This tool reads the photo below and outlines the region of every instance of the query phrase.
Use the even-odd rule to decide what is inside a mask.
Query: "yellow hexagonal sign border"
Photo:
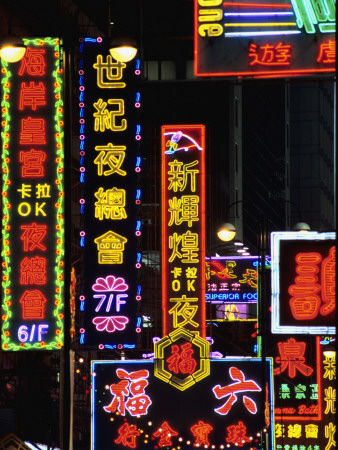
[[[191,332],[183,328],[178,328],[155,343],[154,348],[155,352],[154,371],[155,376],[172,385],[182,391],[188,388],[197,382],[206,377],[210,374],[210,346],[208,342],[197,334]],[[198,347],[200,350],[200,369],[188,376],[184,380],[180,379],[165,369],[164,349],[181,338],[182,338]]]

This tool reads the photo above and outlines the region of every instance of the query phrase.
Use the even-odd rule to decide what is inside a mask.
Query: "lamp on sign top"
[[[0,42],[0,57],[5,61],[13,63],[18,61],[22,59],[26,51],[26,47],[22,40],[19,36],[13,35],[9,35],[2,38]]]
[[[236,230],[234,225],[230,223],[225,223],[218,229],[217,234],[218,238],[223,241],[228,242],[235,238],[236,232]]]
[[[125,63],[130,61],[136,56],[137,50],[137,46],[135,40],[129,37],[118,36],[111,39],[109,51],[111,55],[116,61]]]

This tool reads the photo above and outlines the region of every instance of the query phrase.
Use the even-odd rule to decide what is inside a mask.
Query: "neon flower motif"
[[[128,290],[128,286],[125,282],[125,280],[121,277],[117,278],[112,275],[110,275],[105,278],[100,277],[96,279],[96,283],[92,286],[92,289],[97,292],[113,291],[122,292]]]
[[[92,319],[92,321],[96,327],[97,331],[106,331],[110,333],[114,332],[115,330],[120,331],[124,330],[129,321],[128,317],[122,316],[116,316],[102,317],[98,316]]]

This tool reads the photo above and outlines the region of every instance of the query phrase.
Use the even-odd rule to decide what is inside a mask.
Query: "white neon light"
[[[336,327],[332,326],[292,326],[280,325],[280,252],[280,240],[329,240],[336,240],[336,232],[331,232],[321,233],[308,231],[306,232],[272,232],[270,240],[271,244],[271,304],[272,308],[271,315],[271,332],[274,334],[312,334],[316,335],[321,334],[336,334]]]

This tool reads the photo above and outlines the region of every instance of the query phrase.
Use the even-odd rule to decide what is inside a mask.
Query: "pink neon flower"
[[[100,277],[96,279],[96,283],[92,286],[92,289],[97,292],[112,291],[122,292],[128,290],[128,286],[125,282],[125,280],[121,277],[117,278],[112,275],[110,275],[105,278]]]
[[[92,321],[96,327],[97,331],[106,331],[110,333],[111,333],[117,330],[120,331],[124,330],[129,320],[127,317],[123,316],[107,316],[109,317],[101,316],[96,316]]]

